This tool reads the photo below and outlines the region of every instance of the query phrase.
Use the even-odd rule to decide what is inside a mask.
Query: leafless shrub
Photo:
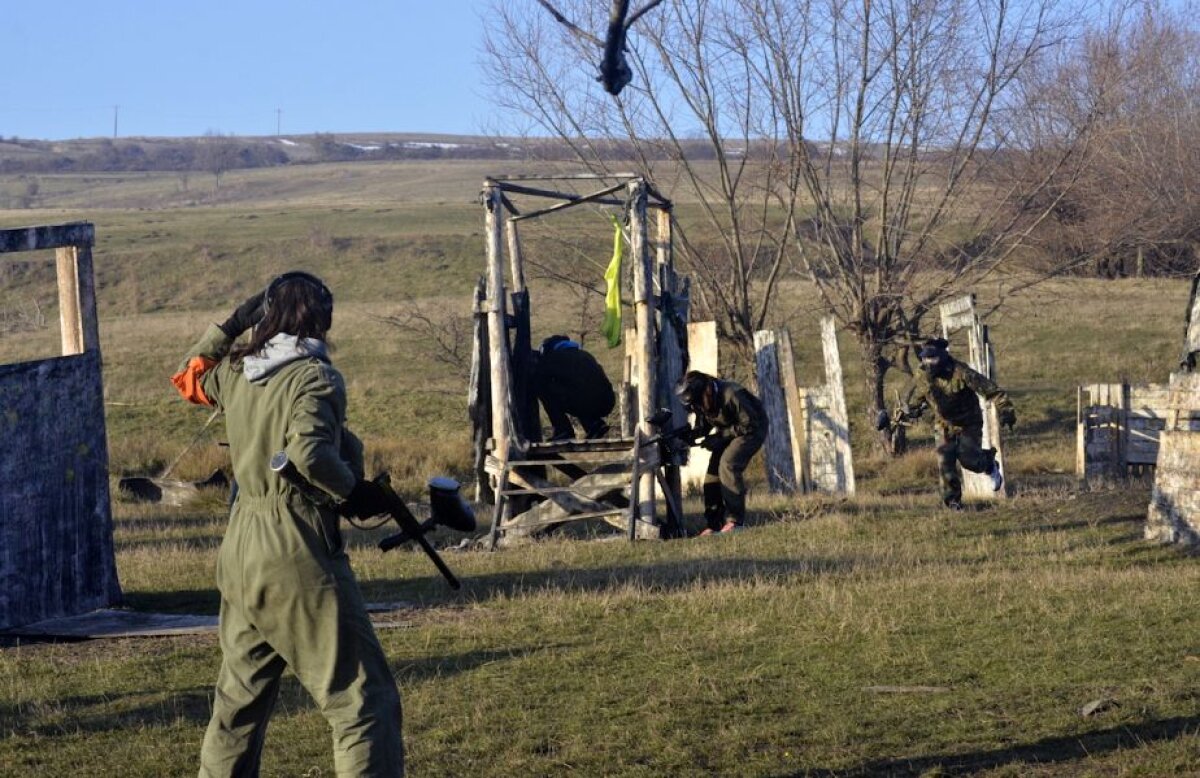
[[[376,318],[382,322],[398,329],[405,340],[419,345],[423,353],[427,354],[437,362],[450,368],[455,375],[465,380],[469,372],[473,337],[473,318],[469,315],[453,313],[434,303],[410,298],[403,301],[395,313]]]

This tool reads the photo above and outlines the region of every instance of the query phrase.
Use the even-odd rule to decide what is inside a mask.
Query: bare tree
[[[472,316],[447,311],[445,307],[408,298],[402,301],[401,305],[394,313],[376,318],[381,322],[399,329],[403,337],[415,343],[419,343],[424,351],[431,354],[436,362],[449,368],[455,376],[465,379],[470,369],[472,334]]]
[[[940,301],[989,277],[995,278],[1071,188],[1095,113],[1058,111],[1024,80],[1056,62],[1069,30],[1052,0],[701,0],[669,4],[642,23],[628,46],[635,79],[623,96],[611,101],[577,75],[587,50],[571,33],[548,27],[519,0],[496,0],[487,42],[497,103],[564,141],[577,160],[601,170],[621,151],[678,199],[696,200],[701,220],[680,225],[681,250],[697,282],[702,304],[717,317],[721,335],[746,351],[778,298],[780,280],[796,261],[815,285],[822,305],[855,335],[861,348],[872,414],[884,405],[884,377]],[[1033,181],[1004,173],[1013,161],[1037,156],[1042,175]],[[565,3],[573,19],[588,19],[599,11],[584,0]]]
[[[208,130],[197,152],[197,160],[203,169],[214,175],[214,182],[213,191],[218,192],[222,174],[237,165],[239,153],[238,145],[232,137],[222,135],[219,131]]]
[[[1107,276],[1149,273],[1192,273],[1200,256],[1200,147],[1194,140],[1200,133],[1200,29],[1193,16],[1152,3],[1140,6],[1135,14],[1117,16],[1090,31],[1075,44],[1069,61],[1055,77],[1069,88],[1058,90],[1060,101],[1072,94],[1097,94],[1098,114],[1091,151],[1074,190],[1061,201],[1052,219],[1037,232],[1049,251],[1074,258],[1078,265]]]

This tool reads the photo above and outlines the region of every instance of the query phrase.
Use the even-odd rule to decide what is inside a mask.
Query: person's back
[[[534,386],[554,429],[553,437],[557,439],[573,437],[574,433],[567,415],[579,418],[588,437],[601,437],[608,429],[604,419],[615,407],[616,398],[613,387],[604,370],[594,356],[586,351],[577,343],[562,336],[554,336],[544,341],[533,373]]]

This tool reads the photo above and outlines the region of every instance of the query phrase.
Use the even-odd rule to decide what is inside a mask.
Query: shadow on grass
[[[478,602],[541,591],[560,593],[603,592],[634,586],[659,594],[692,588],[759,579],[782,579],[847,573],[870,563],[854,559],[778,560],[715,557],[648,565],[636,564],[580,569],[558,568],[475,575],[458,575],[464,587],[456,596],[437,579],[376,580],[363,583],[362,588],[368,600],[385,599],[415,588],[432,596],[430,604],[445,600],[461,598]],[[446,560],[454,567],[454,558]]]
[[[126,693],[76,696],[54,700],[52,705],[35,704],[19,707],[8,704],[0,705],[0,720],[4,725],[4,730],[20,736],[54,737],[79,731],[90,733],[136,730],[147,727],[165,727],[181,721],[193,724],[204,724],[210,718],[212,687],[204,686],[166,693],[159,691],[134,691]]]
[[[794,773],[779,774],[778,778],[806,776],[817,778],[872,778],[886,776],[917,776],[928,774],[943,776],[966,775],[1011,765],[1046,765],[1078,760],[1121,749],[1141,747],[1154,742],[1169,740],[1200,732],[1200,715],[1134,723],[1075,735],[1046,738],[1032,743],[970,753],[921,756],[908,759],[879,760],[843,770],[819,769]]]
[[[147,690],[91,695],[70,696],[55,700],[50,704],[36,703],[20,706],[0,702],[0,731],[21,736],[54,737],[77,731],[95,733],[172,726],[181,722],[193,725],[205,725],[211,716],[213,685],[203,685],[174,691]],[[401,662],[391,661],[393,673],[402,691],[412,684],[432,679],[444,678],[494,663],[522,659],[547,651],[569,648],[573,645],[560,643],[510,647],[505,649],[479,650]],[[281,680],[277,706],[291,712],[308,709],[316,711],[316,705],[296,677],[287,672]],[[213,684],[217,677],[215,662],[212,669]]]
[[[167,591],[149,591],[125,592],[123,605],[137,611],[160,613],[217,615],[220,604],[220,594],[215,587],[206,589],[187,589]]]

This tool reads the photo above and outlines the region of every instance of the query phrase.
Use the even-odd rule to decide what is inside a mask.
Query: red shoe
[[[732,521],[730,521],[725,523],[723,527],[721,528],[720,533],[728,533],[740,530],[742,529],[742,525]]]

